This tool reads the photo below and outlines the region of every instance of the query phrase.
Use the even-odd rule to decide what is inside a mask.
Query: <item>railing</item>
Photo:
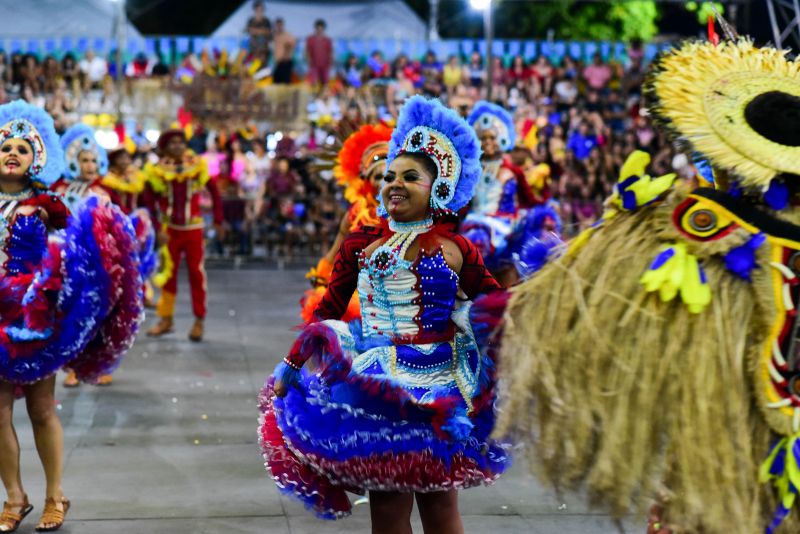
[[[334,52],[337,60],[343,61],[350,53],[364,59],[377,50],[386,58],[393,58],[402,53],[413,59],[420,59],[431,49],[441,61],[452,55],[466,57],[475,50],[486,56],[487,44],[485,40],[471,39],[424,41],[385,39],[334,39]],[[626,44],[621,42],[601,42],[522,40],[495,40],[492,44],[492,55],[502,58],[506,63],[519,54],[528,61],[541,55],[548,57],[553,63],[560,64],[567,55],[574,59],[589,60],[596,53],[600,53],[604,60],[624,60],[626,56]],[[160,52],[166,61],[177,62],[184,54],[204,50],[227,50],[230,54],[248,46],[247,38],[211,38],[196,36],[153,36],[141,38],[137,37],[127,39],[124,54],[126,62],[141,52],[151,57]],[[0,49],[10,53],[20,52],[61,57],[68,51],[82,56],[90,49],[100,55],[108,54],[117,49],[117,42],[113,39],[77,37],[67,36],[41,39],[0,38]],[[645,61],[650,61],[660,50],[671,47],[670,43],[649,43],[644,46]],[[305,39],[299,39],[297,57],[304,57]]]

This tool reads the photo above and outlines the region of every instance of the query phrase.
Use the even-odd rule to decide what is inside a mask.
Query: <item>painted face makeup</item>
[[[384,177],[381,193],[384,206],[391,218],[399,222],[409,222],[423,220],[427,217],[430,204],[431,187],[435,178],[421,161],[416,157],[405,156],[401,155],[393,160]]]
[[[33,162],[34,156],[33,150],[27,141],[19,138],[9,138],[0,147],[0,176],[15,179],[20,179],[24,177],[29,169]]]

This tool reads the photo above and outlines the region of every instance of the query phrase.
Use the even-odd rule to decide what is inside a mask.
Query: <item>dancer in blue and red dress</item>
[[[0,516],[0,531],[14,531],[32,509],[21,481],[19,461],[20,449],[13,423],[13,408],[16,395],[24,395],[38,451],[46,476],[46,503],[37,530],[56,530],[62,525],[69,506],[61,485],[63,457],[62,429],[55,411],[55,372],[77,361],[110,314],[119,279],[119,266],[135,265],[136,257],[128,254],[126,245],[132,243],[134,235],[116,231],[125,221],[119,213],[94,199],[81,206],[71,216],[59,196],[46,190],[59,176],[63,167],[62,151],[50,117],[40,109],[18,101],[0,107],[0,477],[8,496]],[[94,380],[109,369],[108,362],[93,360],[83,377]]]
[[[489,437],[494,423],[495,363],[479,332],[491,326],[476,320],[477,307],[470,300],[499,289],[470,240],[453,233],[448,220],[470,200],[480,172],[478,139],[467,123],[437,102],[414,96],[404,106],[392,137],[378,213],[387,219],[384,228],[352,233],[340,248],[327,292],[317,312],[318,321],[305,328],[262,392],[260,439],[268,471],[282,490],[301,499],[321,517],[333,519],[349,514],[351,506],[345,492],[369,492],[373,532],[410,531],[410,517],[415,496],[426,532],[461,532],[456,490],[494,482],[510,463],[506,448]],[[347,323],[340,320],[355,289],[361,298],[362,319]],[[315,364],[316,372],[302,370],[308,359]]]
[[[487,265],[504,287],[509,287],[518,281],[520,275],[528,275],[543,264],[549,249],[559,242],[556,236],[561,224],[556,212],[533,193],[521,169],[512,164],[505,155],[515,147],[515,130],[512,116],[503,107],[482,100],[476,104],[467,120],[474,128],[480,140],[482,152],[481,160],[482,170],[468,214],[461,226],[461,232],[478,247]]]
[[[119,364],[122,358],[134,340],[143,316],[143,311],[140,260],[138,239],[132,242],[128,239],[133,228],[125,212],[120,207],[120,198],[115,191],[103,183],[103,176],[108,172],[109,164],[106,152],[96,141],[93,129],[83,124],[76,124],[67,130],[60,139],[65,159],[63,177],[51,186],[51,190],[59,194],[71,211],[76,211],[90,199],[106,204],[112,203],[118,207],[106,206],[114,215],[116,222],[111,239],[115,240],[128,260],[113,270],[114,296],[110,311],[95,337],[82,354],[67,366],[67,376],[62,384],[67,387],[77,387],[82,379],[103,386],[112,384],[112,372]],[[99,367],[108,371],[97,375]]]

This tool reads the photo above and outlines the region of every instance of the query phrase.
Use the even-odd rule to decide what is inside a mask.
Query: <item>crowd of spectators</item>
[[[480,52],[439,58],[432,51],[417,59],[401,55],[386,59],[378,50],[367,57],[350,55],[336,63],[323,20],[315,21],[313,32],[305,41],[304,58],[297,57],[297,38],[286,33],[281,19],[270,20],[258,3],[245,31],[249,36],[253,54],[270,67],[275,83],[307,83],[313,89],[306,131],[278,132],[249,123],[206,129],[199,123],[191,145],[206,156],[223,192],[229,242],[210,245],[220,255],[245,257],[257,252],[291,260],[297,254],[317,255],[331,243],[346,206],[329,172],[319,172],[315,152],[328,149],[363,123],[394,119],[405,100],[416,93],[439,98],[466,117],[475,101],[490,98],[515,114],[519,147],[512,154],[515,163],[528,170],[549,166],[552,197],[559,205],[567,237],[592,224],[602,212],[602,202],[610,193],[624,159],[636,148],[652,154],[651,174],[660,175],[680,165],[680,160],[643,111],[641,90],[645,69],[642,43],[632,42],[624,57],[609,62],[597,54],[589,62],[567,56],[555,63],[546,57],[494,57],[490,76]],[[110,99],[114,98],[115,55],[105,59],[89,51],[82,57],[67,53],[58,60],[51,55],[41,59],[31,54],[0,54],[0,102],[21,97],[47,108],[61,128],[77,121],[77,100],[87,93]],[[177,70],[159,58],[137,57],[121,68],[128,78],[175,75]],[[139,140],[139,163],[154,157],[151,144],[139,130],[130,134]]]

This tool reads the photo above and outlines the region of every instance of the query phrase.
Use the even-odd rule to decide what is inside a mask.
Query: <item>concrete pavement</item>
[[[175,333],[155,341],[142,334],[108,388],[83,386],[72,390],[57,388],[58,407],[65,430],[66,452],[64,488],[73,505],[63,532],[84,534],[107,533],[312,533],[316,534],[369,532],[368,506],[357,505],[353,517],[332,523],[317,520],[297,503],[282,496],[265,473],[256,440],[258,389],[296,336],[291,327],[298,323],[298,299],[307,286],[301,270],[210,270],[210,295],[206,342],[194,345],[185,338],[191,323],[187,287],[181,287]],[[609,534],[619,531],[607,517],[590,511],[581,496],[567,495],[560,499],[537,483],[519,459],[513,470],[493,487],[469,490],[461,493],[461,507],[468,533]],[[18,532],[30,533],[42,509],[44,482],[22,401],[16,404],[15,420],[22,445],[23,481],[36,509]],[[626,532],[644,532],[641,522],[627,525]],[[422,532],[417,519],[414,532]]]

